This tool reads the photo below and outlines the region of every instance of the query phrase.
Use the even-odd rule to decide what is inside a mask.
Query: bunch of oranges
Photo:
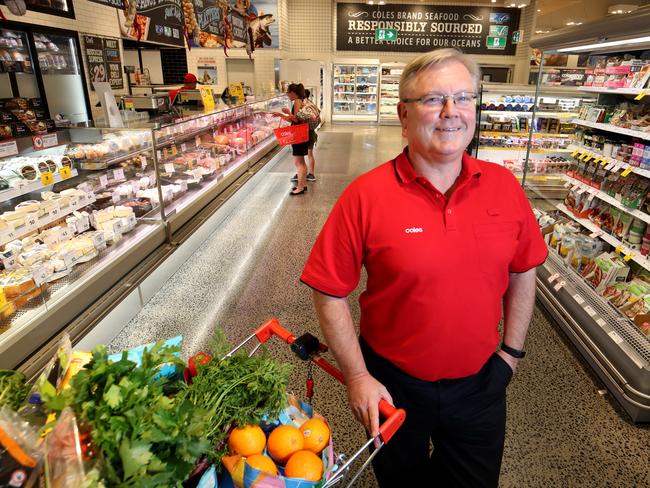
[[[293,426],[283,425],[276,427],[270,434],[267,441],[265,434],[259,426],[253,425],[233,429],[228,439],[229,450],[234,454],[238,454],[246,458],[246,463],[257,470],[276,476],[278,475],[277,464],[285,466],[285,476],[291,478],[299,478],[311,481],[318,481],[322,478],[324,469],[323,463],[319,455],[329,442],[330,430],[327,424],[322,420],[314,418],[304,423],[299,429]],[[266,447],[269,456],[262,454]]]

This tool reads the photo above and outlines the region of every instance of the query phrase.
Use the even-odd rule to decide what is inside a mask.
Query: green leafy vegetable
[[[93,358],[87,367],[72,378],[70,388],[55,396],[44,395],[47,406],[54,410],[60,410],[67,405],[72,407],[81,425],[90,426],[93,445],[98,447],[102,457],[101,475],[107,486],[120,487],[140,487],[179,486],[191,471],[197,459],[209,449],[204,434],[206,427],[204,414],[195,408],[193,404],[181,397],[169,398],[163,394],[163,386],[169,381],[164,378],[156,379],[159,364],[168,363],[184,366],[173,354],[177,349],[163,347],[162,343],[158,343],[150,350],[143,353],[141,367],[128,360],[125,352],[120,361],[110,362],[105,348],[99,345],[93,352]]]
[[[25,383],[25,378],[23,374],[16,371],[8,370],[0,370],[0,407],[5,405],[16,411],[21,407],[30,391],[30,386]]]
[[[213,445],[208,455],[212,461],[218,462],[225,453],[223,442],[227,434],[228,425],[235,424],[239,426],[259,423],[265,416],[275,418],[286,405],[287,399],[287,389],[291,366],[274,360],[264,353],[251,357],[241,353],[222,360],[214,360],[207,364],[198,365],[198,375],[193,379],[192,384],[184,389],[178,396],[190,401],[193,405],[208,412],[208,425],[204,433]]]

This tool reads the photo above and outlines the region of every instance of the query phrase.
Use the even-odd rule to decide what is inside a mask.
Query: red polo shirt
[[[499,340],[498,327],[502,314],[502,298],[508,286],[509,272],[524,272],[543,263],[547,255],[547,249],[525,193],[513,175],[505,168],[464,155],[462,172],[449,201],[424,178],[417,176],[408,159],[406,150],[397,157],[354,180],[340,197],[316,241],[300,280],[319,292],[338,297],[346,297],[357,287],[362,265],[368,272],[367,287],[360,297],[361,313],[360,332],[373,350],[412,376],[429,381],[464,377],[478,372],[495,350]]]

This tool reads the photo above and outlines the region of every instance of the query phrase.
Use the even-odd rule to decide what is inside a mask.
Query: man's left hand
[[[517,366],[519,362],[519,359],[515,358],[501,350],[500,349],[497,353],[511,368],[513,370],[513,374],[516,370]]]

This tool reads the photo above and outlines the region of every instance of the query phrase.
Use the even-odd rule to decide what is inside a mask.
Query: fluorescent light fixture
[[[630,39],[589,44],[572,47],[557,49],[557,52],[567,52],[589,50],[618,46],[633,44],[650,43],[650,36],[646,36],[644,37],[634,38]]]
[[[496,0],[491,0],[491,3],[496,3]]]

